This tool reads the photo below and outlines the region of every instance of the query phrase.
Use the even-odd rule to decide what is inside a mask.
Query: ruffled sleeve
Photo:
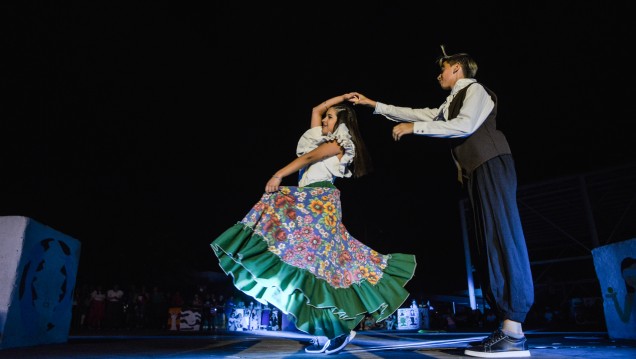
[[[298,142],[297,147],[297,156],[301,156],[310,151],[316,148],[320,143],[324,142],[325,137],[322,134],[322,127],[318,126],[307,130],[301,137]]]
[[[352,174],[348,167],[353,161],[355,154],[355,147],[352,141],[350,133],[345,124],[340,124],[338,128],[333,132],[324,137],[323,142],[331,141],[335,139],[338,143],[344,149],[344,153],[340,161],[333,161],[333,165],[330,169],[335,176],[342,177],[350,177]]]
[[[301,156],[314,149],[324,142],[336,140],[340,146],[344,148],[344,154],[340,160],[336,155],[317,162],[304,169],[299,172],[299,185],[304,186],[311,183],[322,181],[333,181],[333,177],[352,177],[352,172],[348,169],[355,155],[355,147],[352,141],[351,136],[346,125],[342,124],[333,132],[326,135],[322,135],[322,127],[315,127],[307,130],[300,139],[297,146],[297,155]]]

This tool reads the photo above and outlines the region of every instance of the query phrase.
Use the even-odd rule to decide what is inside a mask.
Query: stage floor
[[[303,333],[282,331],[220,332],[213,334],[206,333],[131,331],[110,332],[106,331],[93,331],[69,336],[68,342],[27,347],[0,349],[0,358],[14,358],[18,359],[41,358],[80,358],[85,359],[158,358],[245,358],[249,359],[288,358],[325,358],[324,354],[306,354],[304,349],[310,337]],[[481,339],[489,333],[482,332],[433,332],[372,330],[368,331],[358,331],[353,341],[336,356],[350,358],[469,358],[462,353],[468,342]],[[636,341],[609,339],[606,332],[527,332],[532,358],[636,358]]]

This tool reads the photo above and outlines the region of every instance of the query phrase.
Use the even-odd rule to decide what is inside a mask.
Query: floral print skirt
[[[264,304],[271,304],[286,314],[292,315],[296,328],[312,335],[321,335],[330,338],[349,333],[368,313],[378,322],[384,320],[404,303],[410,295],[404,287],[414,274],[416,264],[415,255],[401,253],[381,254],[362,243],[350,235],[341,220],[340,191],[327,181],[304,187],[282,186],[280,191],[273,193],[265,193],[242,220],[227,230],[210,244],[224,272],[232,276],[234,285],[243,292]]]

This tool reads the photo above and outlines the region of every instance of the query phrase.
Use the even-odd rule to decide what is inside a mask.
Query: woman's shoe
[[[330,343],[329,339],[322,345],[320,345],[318,336],[314,338],[309,342],[311,343],[308,347],[304,348],[306,353],[316,354],[325,352]]]
[[[348,343],[352,341],[356,334],[356,331],[351,331],[348,336],[344,334],[329,340],[329,344],[325,351],[326,354],[333,354],[337,353],[343,349]]]

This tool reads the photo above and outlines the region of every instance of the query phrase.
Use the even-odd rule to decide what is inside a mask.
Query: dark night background
[[[180,268],[189,271],[220,271],[208,243],[244,216],[260,196],[270,175],[294,158],[297,139],[309,126],[311,107],[335,95],[355,90],[381,102],[410,107],[438,107],[448,94],[437,85],[435,59],[441,54],[439,44],[445,44],[449,53],[469,52],[480,64],[477,79],[499,95],[498,126],[507,134],[515,157],[520,185],[607,168],[636,161],[633,143],[633,28],[628,2],[509,2],[495,7],[480,3],[438,2],[417,6],[405,1],[253,3],[223,1],[195,2],[141,1],[97,2],[74,4],[39,2],[2,5],[2,112],[0,136],[0,215],[25,215],[82,242],[79,282],[160,282],[162,274]],[[449,152],[441,140],[410,136],[395,144],[389,136],[393,123],[365,108],[359,108],[361,130],[374,161],[375,172],[363,178],[336,181],[342,192],[344,222],[352,235],[382,253],[405,252],[417,254],[418,272],[407,288],[414,292],[445,293],[467,287],[457,201],[463,197]],[[289,176],[283,184],[296,184],[295,176]]]

